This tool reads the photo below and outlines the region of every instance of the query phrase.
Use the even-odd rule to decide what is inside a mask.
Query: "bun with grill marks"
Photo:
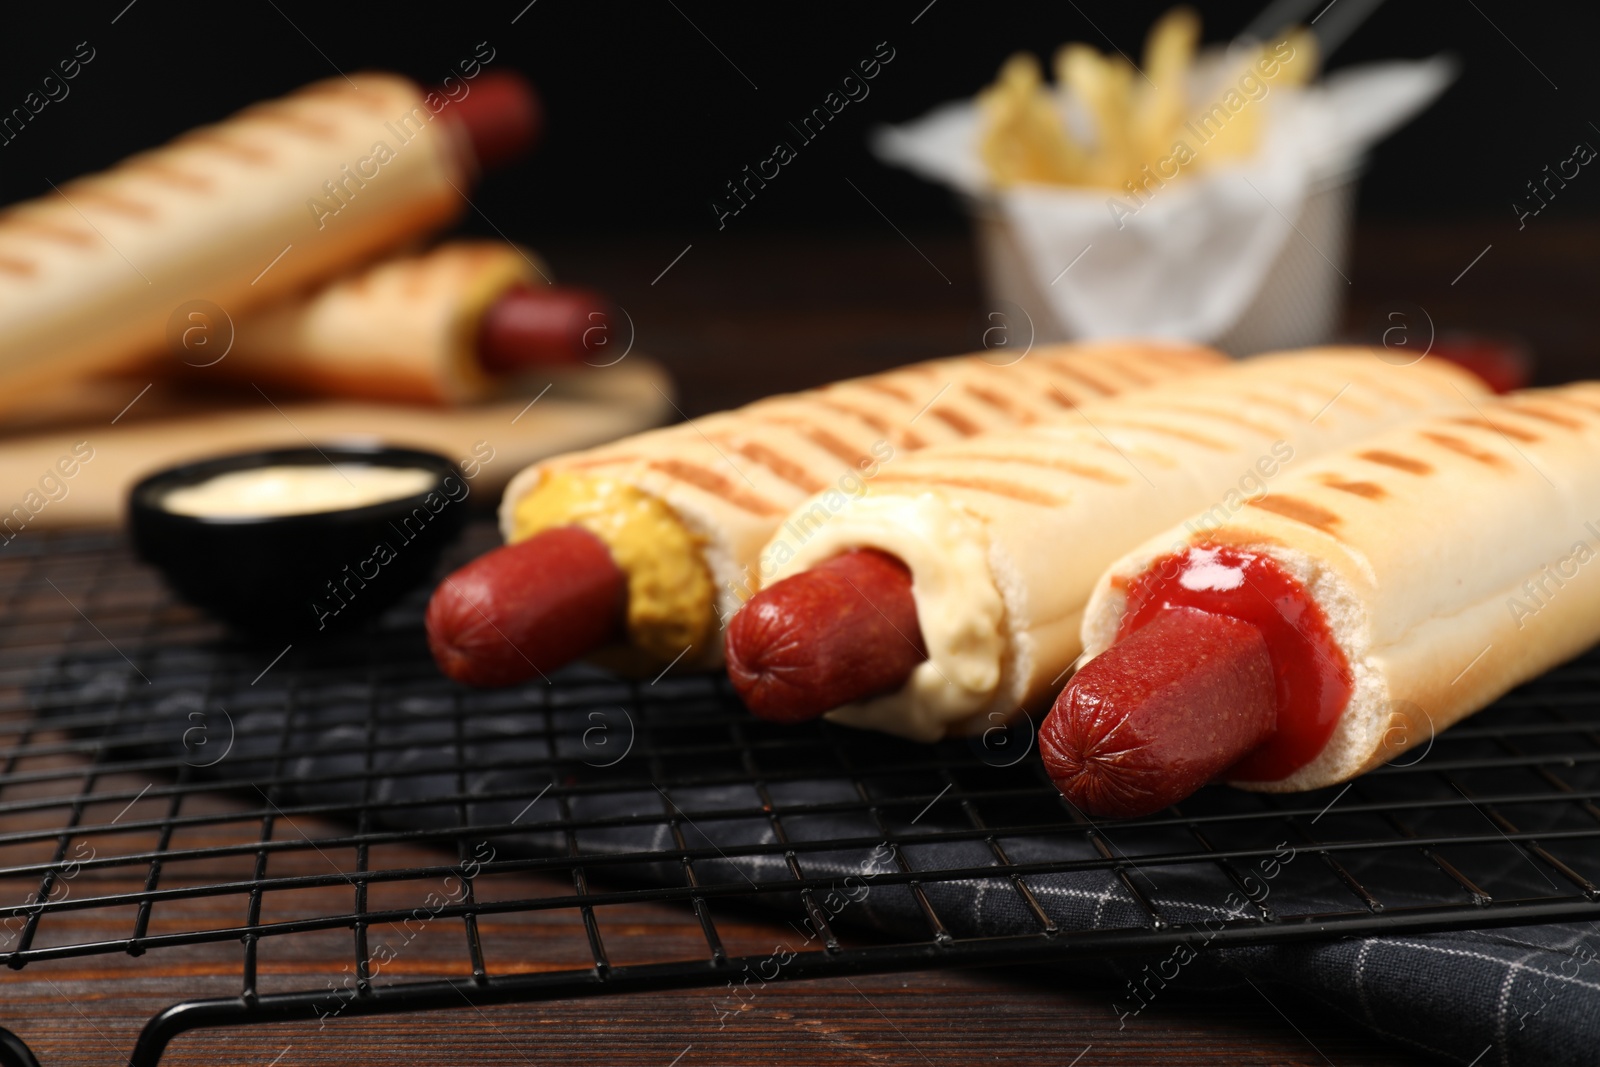
[[[1233,782],[1260,791],[1305,790],[1338,783],[1386,762],[1600,639],[1600,381],[1524,391],[1394,429],[1308,463],[1218,525],[1173,527],[1114,563],[1099,580],[1085,613],[1082,635],[1086,654],[1095,655],[1112,645],[1127,603],[1127,585],[1180,545],[1229,545],[1269,557],[1298,580],[1320,609],[1352,670],[1352,694],[1329,741],[1315,758],[1282,780]]]
[[[1184,515],[1209,508],[1216,517],[1235,513],[1252,496],[1314,457],[1377,432],[1451,407],[1470,412],[1469,399],[1486,395],[1477,379],[1439,360],[1396,368],[1361,348],[1329,348],[1268,355],[1132,396],[1086,405],[1065,419],[931,448],[885,464],[860,497],[830,511],[817,496],[795,508],[761,556],[777,562],[769,585],[857,548],[876,549],[902,560],[910,570],[917,619],[929,655],[898,690],[836,707],[830,719],[924,741],[984,730],[1052,699],[1080,652],[1082,614],[1096,578],[1120,553]]]

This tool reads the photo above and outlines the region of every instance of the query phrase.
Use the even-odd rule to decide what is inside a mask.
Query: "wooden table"
[[[848,1063],[1239,1064],[1405,1064],[1421,1062],[1316,1005],[1280,992],[1209,997],[1169,991],[1120,1031],[1110,982],[1051,969],[996,972],[933,972],[771,986],[720,1029],[711,991],[671,993],[373,1019],[196,1033],[179,1039],[167,1053],[168,1064],[334,1065],[423,1063],[672,1065]],[[637,327],[636,346],[667,362],[679,378],[683,413],[696,415],[778,390],[977,347],[985,322],[970,247],[960,235],[916,235],[909,241],[887,231],[881,239],[702,237],[662,276],[687,239],[545,248],[563,279],[599,285],[615,295]],[[1361,232],[1354,254],[1349,323],[1356,335],[1394,308],[1424,307],[1438,328],[1515,332],[1533,345],[1545,381],[1584,374],[1600,313],[1586,291],[1600,244],[1577,226],[1545,238],[1520,240],[1496,222],[1476,228],[1376,227]],[[41,965],[0,977],[0,1022],[26,1039],[46,1067],[120,1064],[147,1018],[178,999],[238,994],[241,946],[223,943]],[[291,939],[292,953],[263,953],[263,987],[282,990],[320,988],[349,956],[348,935]],[[587,952],[539,916],[516,915],[480,920],[522,956],[499,967],[571,965]],[[633,908],[618,934],[641,952],[667,957],[700,950],[680,913],[656,905]],[[465,973],[459,938],[422,938],[394,965],[405,980]],[[731,942],[763,946],[784,930],[756,916],[736,916],[718,923]],[[227,925],[239,916],[206,910],[237,907],[235,897],[186,902],[175,923]],[[94,929],[94,912],[57,918],[56,936],[78,940],[125,935],[120,929]],[[311,912],[347,909],[347,889],[308,890],[298,905]],[[292,854],[278,873],[322,873],[316,853]],[[137,888],[93,873],[84,872],[84,891]],[[241,802],[218,795],[191,810],[224,810]],[[195,869],[185,875],[197,879],[238,876],[238,871]],[[1455,285],[1450,280],[1491,242],[1494,248]]]

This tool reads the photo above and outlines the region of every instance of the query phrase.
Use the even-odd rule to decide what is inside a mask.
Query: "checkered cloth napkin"
[[[1580,874],[1600,883],[1594,838],[1557,839],[1560,831],[1596,827],[1600,812],[1581,797],[1600,789],[1600,761],[1573,761],[1561,779],[1578,797],[1556,795],[1525,766],[1506,767],[1500,729],[1527,723],[1537,691],[1442,735],[1423,758],[1448,775],[1374,772],[1348,794],[1336,789],[1294,798],[1298,825],[1323,843],[1469,835],[1472,844],[1333,850],[1342,874],[1266,798],[1209,788],[1184,807],[1214,848],[1254,850],[1229,873],[1214,861],[1140,865],[1140,857],[1203,852],[1193,824],[1170,820],[1061,832],[1064,808],[1043,785],[1036,754],[1005,767],[960,742],[928,748],[821,724],[783,730],[744,720],[730,729],[729,698],[711,677],[668,679],[646,689],[582,667],[519,689],[468,693],[418,669],[415,683],[370,687],[360,668],[295,672],[292,660],[257,683],[221,684],[211,653],[195,648],[164,651],[143,669],[156,685],[129,685],[127,664],[115,657],[53,664],[52,706],[81,712],[120,701],[115,748],[159,755],[187,743],[193,767],[227,789],[277,779],[276,804],[368,804],[395,827],[451,830],[516,824],[492,838],[499,855],[568,856],[568,822],[584,855],[643,854],[626,877],[683,886],[674,826],[689,848],[719,854],[693,862],[699,884],[785,882],[793,877],[781,852],[741,856],[740,847],[777,841],[765,804],[778,813],[807,878],[837,879],[837,888],[815,895],[833,925],[925,942],[932,930],[911,886],[878,879],[887,872],[961,869],[962,877],[921,880],[921,892],[955,938],[1034,933],[1042,928],[1035,904],[1063,932],[1149,929],[1153,918],[1219,930],[1228,919],[1284,924],[1319,914],[1401,915],[1409,908],[1471,904],[1475,890],[1498,901],[1572,895],[1574,886],[1509,839],[1477,797],[1528,794],[1550,800],[1515,807],[1516,830],[1552,835],[1544,845]],[[1167,989],[1250,985],[1263,997],[1288,986],[1395,1042],[1454,1064],[1600,1064],[1600,932],[1589,922],[1232,946],[1204,941],[1108,964],[1106,1021],[1129,1027],[1160,1013]],[[1031,903],[1008,875],[984,875],[1002,860],[1017,864],[1081,862],[1082,869],[1023,876]],[[761,895],[798,920],[806,914],[792,892]],[[1542,743],[1596,749],[1582,734],[1556,732]],[[1120,873],[1104,869],[1102,848],[1128,863]],[[797,923],[796,934],[819,947],[814,925]],[[807,849],[804,842],[855,842],[851,847]],[[1363,890],[1382,904],[1375,914],[1361,902]],[[753,751],[762,769],[759,781],[745,759]]]

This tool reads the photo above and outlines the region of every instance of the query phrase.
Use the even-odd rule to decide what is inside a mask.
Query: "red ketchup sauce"
[[[1153,562],[1147,571],[1125,585],[1128,605],[1117,635],[1118,641],[1144,626],[1169,607],[1188,607],[1249,622],[1259,628],[1270,654],[1276,686],[1277,727],[1269,738],[1221,775],[1223,779],[1266,781],[1282,779],[1314,759],[1326,745],[1352,693],[1351,670],[1320,609],[1299,582],[1268,557],[1232,547],[1199,544]]]

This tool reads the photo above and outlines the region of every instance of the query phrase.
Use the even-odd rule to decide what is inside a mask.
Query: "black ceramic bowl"
[[[467,516],[469,485],[448,458],[433,453],[406,449],[323,446],[235,454],[174,467],[143,479],[129,493],[129,529],[139,556],[161,570],[181,596],[244,631],[260,635],[299,636],[348,627],[387,608],[430,573],[442,549],[458,535]],[[246,518],[193,516],[166,510],[162,502],[169,492],[229,472],[279,465],[320,466],[329,464],[418,468],[433,476],[428,489],[414,495],[361,507],[294,515]]]

